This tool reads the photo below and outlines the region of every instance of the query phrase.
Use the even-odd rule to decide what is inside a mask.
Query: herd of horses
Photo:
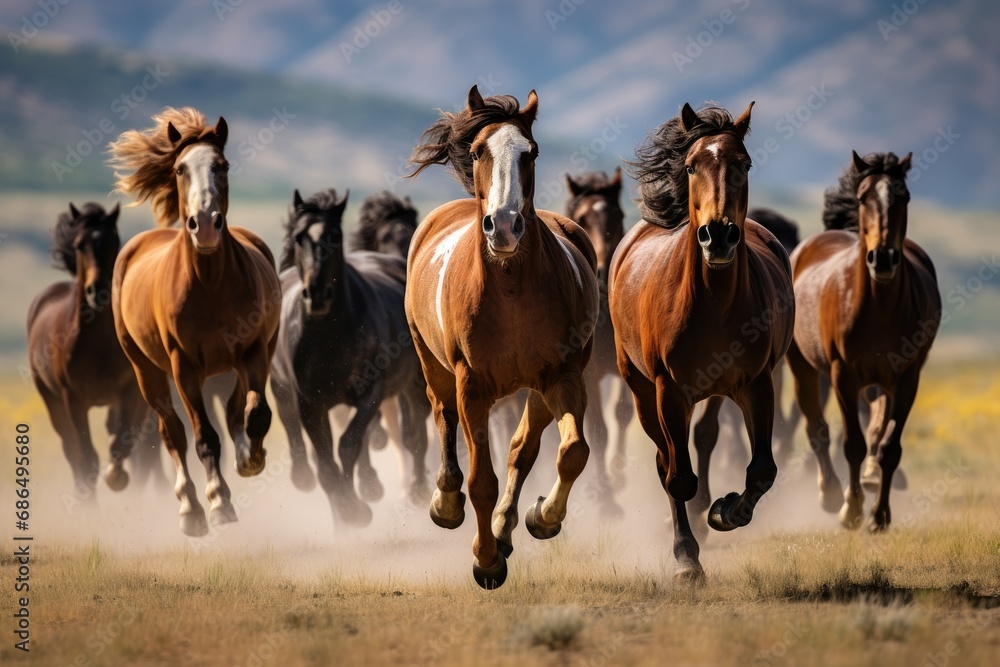
[[[32,373],[80,489],[91,497],[99,475],[116,491],[130,482],[123,461],[140,480],[159,473],[160,439],[174,462],[182,532],[193,537],[238,518],[220,466],[220,441],[202,395],[207,378],[229,372],[237,378],[224,413],[240,476],[258,475],[265,467],[264,439],[273,418],[264,389],[268,380],[288,442],[293,485],[308,491],[319,481],[337,521],[362,528],[372,520],[370,504],[384,494],[368,454],[392,441],[404,452],[405,493],[413,503],[428,503],[432,522],[453,530],[465,521],[464,475],[457,448],[460,433],[468,450],[467,490],[475,515],[473,578],[486,589],[505,583],[522,487],[540,452],[542,432],[553,420],[559,429],[555,484],[524,512],[525,528],[538,540],[559,534],[571,492],[593,449],[602,511],[616,517],[627,428],[634,414],[656,447],[656,470],[671,505],[678,578],[703,580],[696,533],[745,527],[775,479],[801,412],[818,465],[821,504],[850,529],[862,525],[865,487],[877,493],[867,525],[878,532],[890,525],[889,494],[901,454],[901,437],[940,315],[940,298],[930,257],[906,235],[910,155],[855,153],[837,185],[826,192],[823,231],[799,243],[797,226],[771,211],[748,211],[750,105],[735,119],[722,107],[684,108],[650,134],[625,167],[637,182],[641,219],[626,232],[621,204],[622,171],[567,176],[569,199],[565,215],[533,207],[538,97],[532,90],[524,107],[511,95],[483,97],[474,85],[463,110],[442,113],[413,149],[411,178],[434,165],[447,166],[470,197],[442,204],[420,221],[411,203],[384,191],[363,204],[359,229],[345,250],[343,219],[349,193],[328,189],[305,198],[294,192],[279,262],[256,234],[230,224],[226,120],[210,125],[195,108],[165,109],[146,131],[126,131],[110,147],[119,192],[151,205],[156,225],[121,245],[117,229],[118,212],[92,203],[59,216],[53,256],[75,279],[50,286],[35,299],[27,316]],[[727,397],[741,410],[752,450],[743,490],[711,500],[707,472]],[[831,435],[822,413],[831,387],[841,408],[849,481],[843,494],[829,454]],[[208,517],[188,473],[186,424],[175,410],[168,379],[174,381],[207,477]],[[110,460],[102,470],[87,425],[87,410],[109,405]],[[440,438],[440,463],[432,493],[425,468],[430,415]],[[784,358],[795,380],[796,406],[785,416],[776,399]],[[612,447],[602,411],[601,384],[610,375],[618,430]],[[502,499],[493,456],[508,457]],[[337,405],[343,422],[336,448],[330,414]],[[698,459],[695,474],[688,441],[692,432]],[[311,441],[315,471],[305,450]]]

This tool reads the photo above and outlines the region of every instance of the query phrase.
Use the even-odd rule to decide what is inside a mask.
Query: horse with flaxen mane
[[[743,143],[750,126],[751,105],[734,121],[726,110],[712,105],[696,112],[686,103],[679,116],[661,125],[637,151],[637,160],[629,164],[639,185],[641,220],[626,235],[612,259],[609,302],[615,333],[619,370],[633,392],[640,422],[657,447],[656,465],[671,505],[675,535],[674,554],[680,566],[676,576],[698,580],[704,576],[685,506],[696,494],[698,479],[692,470],[687,433],[694,404],[711,396],[729,396],[744,412],[752,449],[745,490],[716,500],[709,511],[708,524],[716,530],[730,530],[748,524],[759,499],[770,489],[777,471],[771,449],[774,397],[771,373],[790,343],[794,307],[787,254],[772,234],[746,217],[750,157]],[[769,314],[770,325],[748,337],[744,325]]]
[[[212,522],[225,523],[238,519],[219,466],[220,438],[209,421],[201,390],[206,378],[234,370],[238,380],[226,408],[227,426],[236,448],[236,471],[244,477],[259,474],[265,466],[264,438],[272,419],[264,392],[278,329],[281,294],[273,257],[263,241],[250,231],[228,225],[228,162],[223,154],[229,128],[222,117],[211,127],[199,111],[189,107],[181,109],[167,108],[153,118],[154,126],[146,131],[125,131],[110,147],[119,191],[136,196],[136,204],[150,200],[158,228],[140,233],[124,246],[115,264],[112,298],[115,327],[120,344],[133,366],[144,398],[160,419],[160,432],[176,467],[181,531],[192,537],[208,534],[206,518],[187,470],[185,429],[172,404],[167,378],[173,378],[192,425],[196,450],[205,468]]]
[[[427,382],[442,445],[442,460],[429,513],[437,525],[456,529],[464,520],[463,476],[456,455],[456,425],[460,423],[470,452],[469,493],[477,517],[477,534],[473,542],[474,579],[488,589],[503,585],[507,571],[506,558],[511,552],[520,490],[538,454],[541,432],[556,417],[561,438],[556,467],[559,476],[548,497],[541,497],[528,510],[524,519],[529,533],[538,539],[550,539],[560,531],[572,485],[584,468],[590,452],[581,428],[587,400],[582,375],[592,350],[591,332],[598,310],[596,257],[584,230],[563,215],[534,209],[534,163],[539,151],[531,133],[539,102],[532,90],[523,109],[512,96],[482,97],[475,86],[470,90],[465,110],[447,113],[425,132],[410,160],[417,165],[414,176],[433,164],[449,165],[471,198],[449,202],[432,211],[418,227],[409,252],[406,313]],[[531,389],[521,422],[510,444],[506,492],[498,508],[498,483],[490,455],[488,413],[496,400],[523,388]]]
[[[823,220],[827,230],[804,241],[793,254],[792,261],[797,310],[793,343],[787,357],[796,381],[796,392],[811,446],[819,462],[820,503],[828,511],[838,511],[841,525],[854,530],[863,522],[864,485],[878,491],[869,521],[871,531],[885,530],[891,522],[889,499],[891,484],[902,453],[901,436],[916,395],[920,373],[940,323],[941,303],[934,266],[926,252],[906,236],[909,193],[905,180],[912,156],[899,159],[894,153],[873,153],[862,158],[854,152],[852,162],[835,187],[826,192]],[[822,378],[829,378],[844,418],[844,452],[849,465],[849,484],[841,504],[841,487],[829,456],[829,430],[823,416]],[[873,386],[881,390],[874,400],[868,438],[866,466],[866,436],[858,419],[860,393]]]
[[[365,444],[365,436],[384,401],[399,397],[404,443],[414,460],[413,473],[408,485],[409,498],[424,502],[429,495],[424,462],[427,448],[426,420],[430,412],[425,385],[409,332],[403,306],[406,277],[404,259],[386,254],[366,251],[344,252],[342,218],[348,197],[328,188],[304,200],[296,189],[287,223],[280,266],[283,295],[282,324],[272,368],[271,384],[276,400],[280,419],[287,433],[292,461],[292,482],[300,489],[309,490],[316,481],[307,459],[302,433],[305,429],[315,452],[320,483],[336,516],[350,525],[367,526],[373,515],[366,501],[376,499],[362,477],[362,498],[354,489],[355,468]],[[334,442],[330,424],[330,410],[339,404],[355,408],[355,412],[337,445],[339,464],[334,460]]]
[[[143,401],[133,371],[116,338],[110,302],[111,276],[120,245],[117,224],[119,205],[107,213],[98,203],[88,203],[78,209],[72,204],[59,216],[54,235],[53,256],[57,266],[73,276],[74,280],[55,283],[41,292],[31,304],[28,315],[28,356],[33,382],[43,399],[73,473],[78,501],[92,504],[99,463],[92,441],[87,415],[91,407],[109,405],[106,424],[110,439],[110,461],[103,476],[112,490],[123,490],[130,480],[122,465],[126,457],[132,461],[134,472],[142,483],[152,474],[155,481],[166,483],[159,460],[159,440],[151,412]]]

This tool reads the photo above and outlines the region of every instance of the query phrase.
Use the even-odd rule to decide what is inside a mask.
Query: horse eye
[[[692,175],[696,172],[693,165],[687,165],[686,168],[686,172],[688,175]]]
[[[217,170],[222,173],[228,173],[230,168],[228,161],[220,163],[217,167]]]
[[[184,164],[180,165],[176,168],[176,174],[179,176],[183,175],[184,171]]]

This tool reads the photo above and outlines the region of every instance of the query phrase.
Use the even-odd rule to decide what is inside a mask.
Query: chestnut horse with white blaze
[[[808,238],[792,255],[795,295],[799,306],[788,361],[795,378],[798,403],[805,420],[810,444],[818,459],[821,504],[827,511],[838,512],[843,527],[856,530],[863,522],[864,485],[878,491],[868,524],[871,531],[884,531],[891,522],[889,499],[891,484],[902,454],[901,436],[916,395],[920,373],[934,339],[941,316],[941,302],[934,266],[925,250],[906,237],[909,194],[905,181],[911,156],[900,159],[893,153],[874,153],[862,158],[853,152],[853,162],[825,197],[824,223],[828,230]],[[843,416],[845,456],[849,465],[849,484],[841,503],[840,484],[829,456],[830,434],[822,413],[826,395],[820,388],[823,377],[830,380]],[[868,435],[868,458],[864,471],[866,436],[858,419],[860,393],[873,385],[882,391],[874,399]]]
[[[694,404],[711,396],[728,396],[743,410],[752,449],[744,493],[732,493],[714,502],[708,515],[709,526],[725,532],[749,523],[758,500],[770,489],[777,472],[771,446],[775,402],[771,373],[791,342],[794,309],[788,256],[771,233],[746,217],[750,157],[743,143],[750,126],[751,105],[734,121],[724,108],[711,106],[696,112],[686,103],[680,114],[657,129],[630,164],[639,186],[643,219],[626,234],[612,260],[609,302],[614,329],[619,369],[632,391],[641,425],[657,446],[656,466],[672,508],[678,577],[697,580],[704,576],[685,506],[694,496],[698,485],[688,449],[689,427]],[[742,327],[767,313],[772,324],[757,337],[747,337]]]
[[[197,452],[206,470],[212,522],[226,523],[238,520],[220,469],[220,439],[210,423],[201,390],[206,378],[234,370],[238,381],[227,405],[227,426],[236,448],[236,469],[241,476],[258,475],[265,467],[264,437],[270,426],[271,414],[264,392],[279,325],[281,292],[272,254],[261,239],[248,230],[228,225],[228,164],[223,151],[229,131],[223,117],[213,127],[206,124],[203,114],[192,108],[168,109],[153,118],[155,126],[144,132],[126,131],[110,146],[119,191],[136,196],[137,203],[150,199],[159,228],[137,234],[120,252],[114,270],[112,305],[117,336],[135,371],[144,399],[160,418],[160,432],[176,466],[181,531],[190,536],[204,536],[209,528],[187,469],[185,429],[172,404],[167,378],[173,378],[193,428]],[[167,226],[179,219],[183,226]]]
[[[583,470],[590,452],[581,427],[587,400],[582,375],[592,350],[590,335],[598,308],[596,257],[586,233],[567,217],[533,208],[534,164],[538,151],[531,129],[537,113],[537,95],[532,91],[523,110],[513,96],[482,97],[475,86],[469,91],[467,108],[455,114],[447,113],[425,132],[410,161],[418,166],[412,176],[433,164],[449,164],[471,198],[451,202],[433,210],[418,227],[409,252],[405,307],[442,441],[442,458],[429,514],[437,525],[454,529],[464,521],[463,475],[456,456],[456,424],[461,423],[470,457],[468,488],[479,528],[473,542],[474,578],[481,587],[494,589],[505,582],[520,489],[537,456],[542,432],[555,416],[561,437],[556,466],[558,477],[548,497],[541,497],[528,510],[524,519],[529,533],[538,539],[550,539],[560,531],[572,485]],[[497,508],[498,482],[490,456],[488,413],[496,400],[523,388],[531,389],[520,424],[510,444],[506,493]]]

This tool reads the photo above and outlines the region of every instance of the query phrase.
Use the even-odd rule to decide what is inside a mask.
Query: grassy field
[[[453,533],[432,526],[424,511],[396,500],[394,461],[387,451],[375,458],[388,489],[372,527],[356,533],[333,528],[325,498],[292,490],[283,461],[284,435],[277,424],[268,439],[269,467],[262,477],[247,481],[228,474],[235,495],[244,494],[240,523],[204,542],[187,541],[176,529],[176,502],[170,494],[152,489],[116,495],[99,488],[100,517],[67,509],[68,470],[34,391],[14,378],[3,386],[0,402],[12,440],[16,421],[31,423],[33,436],[32,485],[31,654],[13,649],[12,589],[16,571],[9,540],[0,559],[0,579],[5,587],[0,662],[46,665],[331,665],[335,664],[754,665],[997,665],[1000,650],[1000,450],[995,445],[1000,416],[1000,363],[956,366],[940,362],[928,368],[903,444],[910,489],[894,494],[892,531],[882,536],[846,532],[818,508],[813,471],[805,455],[785,469],[749,528],[710,536],[701,553],[709,581],[697,589],[674,583],[666,500],[654,477],[650,446],[637,426],[632,432],[624,520],[604,523],[587,504],[584,479],[562,534],[550,542],[534,542],[519,525],[507,585],[486,593],[471,582],[471,521]],[[1,466],[4,522],[11,522],[12,456],[5,454]],[[720,455],[713,483],[715,496],[739,485]],[[542,489],[552,483],[552,466],[540,462],[533,475]]]

